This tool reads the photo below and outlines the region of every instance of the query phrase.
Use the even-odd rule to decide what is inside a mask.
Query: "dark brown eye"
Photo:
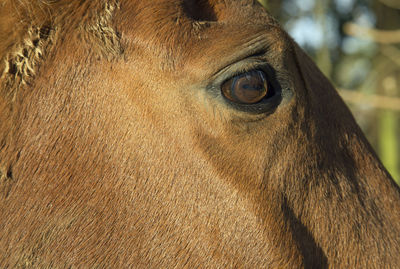
[[[233,77],[223,83],[221,89],[224,96],[229,100],[235,103],[244,104],[253,104],[257,103],[267,96],[269,90],[268,88],[268,84],[265,73],[259,70],[255,70]]]

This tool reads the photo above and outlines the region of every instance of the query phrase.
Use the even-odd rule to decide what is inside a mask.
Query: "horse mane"
[[[74,33],[85,42],[90,44],[91,48],[100,55],[110,59],[123,53],[120,43],[120,36],[116,29],[112,26],[113,14],[119,7],[118,1],[114,0],[105,1],[41,0],[5,0],[0,5],[0,84],[2,89],[0,94],[6,94],[15,98],[16,88],[30,83],[39,69],[40,65],[49,54],[57,42],[67,35]]]

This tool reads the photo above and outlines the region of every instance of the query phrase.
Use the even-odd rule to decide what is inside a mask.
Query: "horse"
[[[350,112],[329,81],[304,52],[257,1],[251,0],[17,0],[1,0],[0,8],[0,268],[396,268],[400,268],[400,194],[399,189],[372,149]]]

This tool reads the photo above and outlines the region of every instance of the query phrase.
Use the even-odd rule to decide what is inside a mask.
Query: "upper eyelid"
[[[268,63],[265,59],[261,59],[261,57],[249,56],[251,57],[246,58],[242,60],[229,65],[216,73],[212,76],[211,80],[217,82],[217,84],[221,84],[222,83],[226,80],[238,75],[257,69],[263,69],[267,67]]]
[[[261,27],[259,32],[258,32],[253,35],[248,37],[246,41],[242,42],[241,44],[231,48],[229,55],[224,55],[222,58],[218,68],[212,73],[211,72],[210,78],[217,74],[226,67],[233,65],[249,58],[259,56],[263,56],[267,55],[273,42],[268,34],[265,27]],[[268,26],[273,27],[272,24]]]

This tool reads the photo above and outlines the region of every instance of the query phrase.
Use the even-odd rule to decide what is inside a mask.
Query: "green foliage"
[[[258,0],[258,2],[260,2],[267,10],[268,8],[268,0]]]

